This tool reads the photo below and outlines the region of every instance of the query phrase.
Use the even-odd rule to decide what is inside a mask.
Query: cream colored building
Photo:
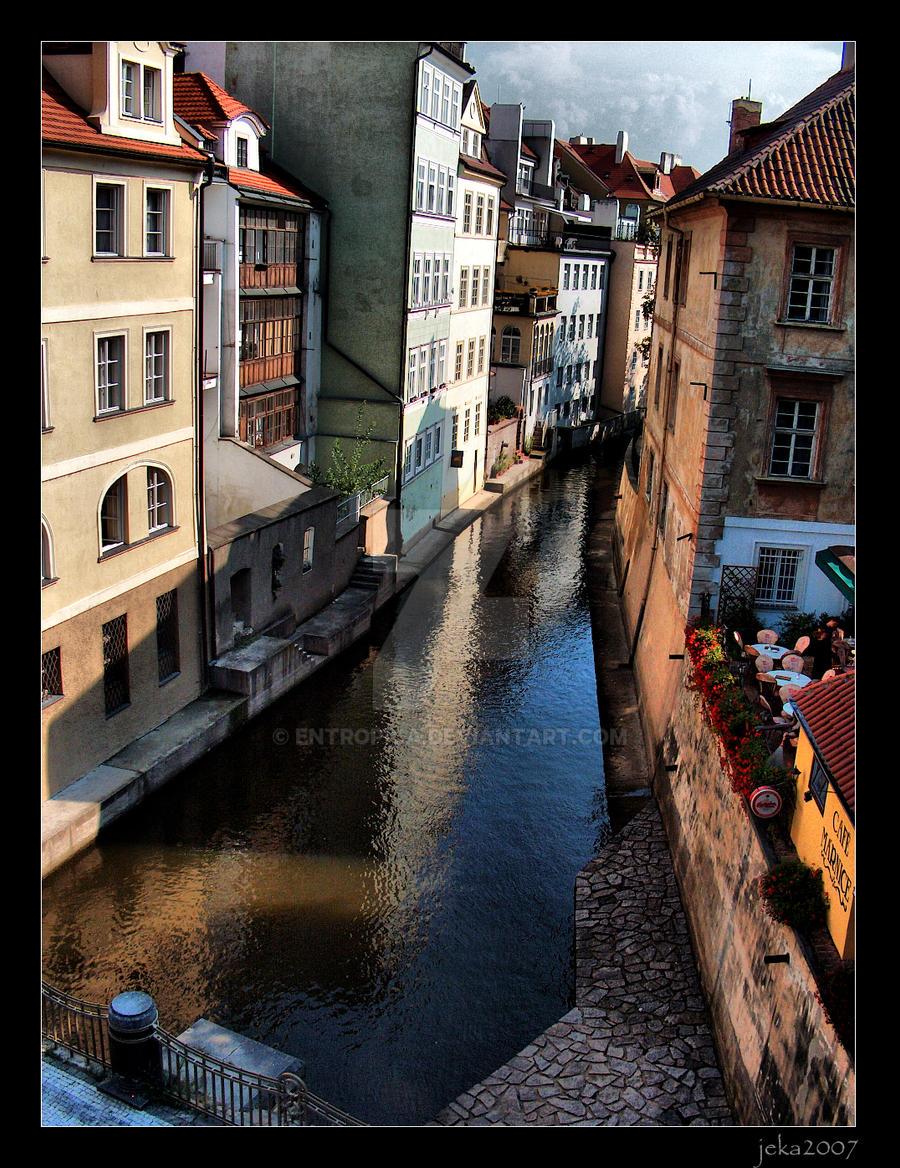
[[[480,489],[486,476],[485,455],[494,293],[496,271],[500,192],[506,177],[488,163],[484,148],[486,129],[476,82],[466,84],[460,123],[460,149],[456,233],[453,255],[453,302],[450,320],[448,381],[443,403],[449,417],[448,450],[458,452],[444,459],[442,515],[460,505]]]
[[[204,677],[201,589],[202,504],[197,490],[195,345],[196,193],[205,157],[183,141],[172,113],[173,46],[166,42],[45,42],[43,87],[42,258],[42,798],[48,798],[166,719],[200,692]]]

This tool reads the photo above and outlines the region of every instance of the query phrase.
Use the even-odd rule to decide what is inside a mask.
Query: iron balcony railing
[[[358,521],[361,509],[375,498],[382,497],[386,494],[388,488],[389,476],[385,475],[370,487],[362,490],[340,501],[337,506],[337,526],[340,527],[347,523],[354,523]]]
[[[157,1071],[149,1085],[179,1105],[214,1118],[226,1126],[269,1127],[308,1126],[364,1127],[368,1126],[311,1093],[299,1076],[286,1071],[277,1078],[247,1071],[188,1046],[154,1024],[151,1040],[158,1050]],[[103,1007],[86,1003],[42,982],[42,1032],[44,1039],[104,1069],[115,1072],[108,1032],[108,1012]]]

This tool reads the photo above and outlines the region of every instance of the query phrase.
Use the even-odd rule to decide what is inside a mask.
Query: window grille
[[[103,666],[104,670],[104,694],[106,715],[111,716],[130,703],[128,664],[127,627],[127,613],[102,625]]]
[[[42,654],[42,702],[63,695],[63,689],[61,667],[61,649],[57,647]]]
[[[795,598],[802,553],[799,549],[768,547],[762,547],[759,552],[758,570],[755,603],[780,607],[794,607]]]
[[[158,677],[161,684],[179,672],[180,666],[179,651],[177,595],[177,590],[172,590],[156,598]]]

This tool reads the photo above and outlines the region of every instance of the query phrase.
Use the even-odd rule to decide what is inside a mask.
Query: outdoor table
[[[776,669],[760,675],[763,680],[770,681],[776,684],[778,688],[788,685],[794,685],[801,688],[810,683],[813,679],[804,674],[788,670],[780,670]]]
[[[753,644],[748,647],[754,650],[759,654],[769,656],[775,661],[779,660],[781,657],[794,651],[786,647],[775,644]]]

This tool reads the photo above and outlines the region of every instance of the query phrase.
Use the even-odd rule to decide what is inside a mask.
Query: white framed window
[[[486,234],[490,236],[493,234],[494,217],[494,197],[489,197],[487,201],[486,222]]]
[[[146,187],[145,192],[145,231],[144,244],[145,256],[167,256],[171,254],[170,245],[170,205],[171,193],[168,188],[158,187]]]
[[[404,482],[409,480],[413,475],[413,449],[414,439],[410,438],[405,442],[404,451],[404,455],[403,474]]]
[[[462,230],[463,234],[470,234],[472,230],[472,218],[473,196],[471,191],[464,192],[463,211],[463,219]]]
[[[42,545],[41,549],[42,559],[42,586],[55,579],[53,544],[52,536],[48,524],[42,517],[41,525]]]
[[[249,140],[244,136],[236,136],[236,166],[239,168],[247,168],[249,163]]]
[[[157,467],[149,466],[147,470],[147,502],[148,532],[152,534],[157,533],[172,526],[172,496],[170,479],[164,471]]]
[[[491,272],[489,267],[482,268],[482,305],[488,305],[490,302],[491,280]]]
[[[100,534],[101,554],[105,553],[125,545],[127,541],[127,477],[123,474],[106,492],[101,503],[100,514]]]
[[[770,475],[807,479],[812,477],[816,454],[816,445],[820,416],[820,402],[812,399],[794,399],[779,397],[776,402],[769,468]]]
[[[484,215],[485,199],[483,194],[478,194],[476,201],[475,230],[475,234],[479,235],[483,235],[484,219]]]
[[[122,58],[120,65],[120,114],[124,117],[156,122],[162,122],[162,74],[160,69]]]
[[[759,546],[757,550],[757,577],[755,603],[759,607],[784,608],[797,608],[800,593],[801,580],[804,564],[804,549],[786,546]]]
[[[466,307],[468,300],[468,288],[469,270],[467,266],[460,269],[459,286],[459,297],[458,302],[460,308]]]
[[[827,323],[831,321],[838,252],[838,248],[798,243],[793,246],[787,308],[787,320],[813,323]]]
[[[501,351],[500,358],[501,362],[515,364],[519,363],[521,337],[520,330],[514,326],[506,326],[501,335]]]
[[[95,337],[96,410],[98,415],[125,410],[127,404],[126,381],[126,338],[124,333],[99,335]]]
[[[94,256],[120,256],[124,254],[125,186],[122,182],[95,181],[94,188]]]
[[[41,424],[42,430],[51,429],[50,410],[50,404],[47,361],[47,342],[42,339],[41,344]]]
[[[144,397],[145,404],[153,404],[169,400],[170,394],[170,340],[171,334],[169,329],[145,331],[145,352]]]

